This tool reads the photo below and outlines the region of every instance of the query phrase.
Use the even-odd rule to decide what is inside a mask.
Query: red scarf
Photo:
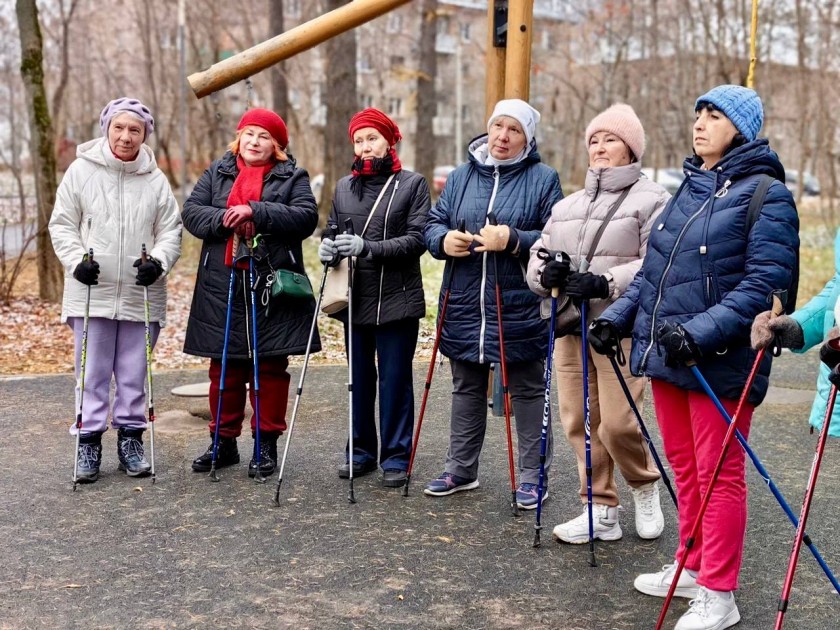
[[[249,201],[261,201],[264,176],[275,166],[273,161],[264,165],[250,166],[245,163],[240,154],[237,159],[238,174],[231,189],[227,202],[228,208],[238,205],[248,204]],[[234,234],[228,239],[225,255],[225,264],[229,267],[233,265],[234,248],[234,241],[240,238]],[[248,261],[242,260],[237,263],[237,268],[248,269]]]

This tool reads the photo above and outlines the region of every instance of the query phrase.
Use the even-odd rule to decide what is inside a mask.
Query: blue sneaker
[[[479,483],[477,479],[472,480],[460,477],[448,472],[444,472],[438,478],[428,482],[424,488],[424,493],[431,496],[444,496],[452,494],[456,492],[471,490],[479,487]]]
[[[538,484],[530,483],[521,483],[517,490],[516,495],[517,505],[520,509],[527,510],[531,510],[536,509],[538,501]],[[548,495],[548,488],[544,484],[542,496],[542,502],[545,501]]]

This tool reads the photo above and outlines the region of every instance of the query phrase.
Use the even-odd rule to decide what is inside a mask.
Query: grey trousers
[[[450,443],[444,471],[469,479],[478,479],[479,458],[487,426],[487,390],[490,365],[450,359],[453,382],[450,437]],[[519,483],[538,483],[540,463],[540,449],[544,400],[544,361],[508,363],[507,368],[508,383],[516,424],[518,452]],[[553,457],[553,441],[549,423],[545,469],[547,474]],[[493,456],[507,468],[507,453],[503,451]]]

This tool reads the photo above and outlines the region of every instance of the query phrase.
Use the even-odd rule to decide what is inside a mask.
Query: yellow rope
[[[756,54],[757,25],[758,23],[758,0],[752,0],[751,32],[750,33],[750,57],[749,68],[746,83],[746,87],[753,88],[754,84],[755,67],[757,59]]]

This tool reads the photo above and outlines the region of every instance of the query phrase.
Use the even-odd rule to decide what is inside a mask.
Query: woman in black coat
[[[220,421],[216,469],[240,462],[236,441],[242,430],[247,383],[251,382],[251,405],[254,409],[253,360],[250,352],[251,312],[247,263],[237,275],[233,297],[221,418],[216,418],[218,405],[234,234],[244,241],[260,235],[254,251],[256,273],[258,350],[260,390],[260,470],[263,476],[273,473],[277,459],[277,439],[286,428],[285,416],[290,378],[287,369],[289,355],[304,354],[315,307],[314,298],[270,298],[270,281],[277,269],[304,273],[301,242],[313,233],[318,221],[317,207],[306,171],[296,167],[294,158],[285,150],[289,138],[284,121],[273,111],[252,108],[241,119],[229,151],[207,169],[185,204],[182,215],[185,228],[203,242],[183,352],[210,358],[210,436]],[[198,472],[210,471],[213,443],[205,452],[193,461],[192,469]],[[247,473],[253,477],[257,471],[255,452]],[[320,339],[313,339],[312,351],[320,351]],[[251,430],[256,432],[256,415],[251,416]]]
[[[352,174],[337,182],[330,219],[330,230],[320,246],[319,255],[323,263],[337,264],[341,257],[355,256],[352,330],[346,326],[346,309],[335,315],[345,323],[345,341],[352,332],[353,356],[353,477],[364,475],[382,467],[384,487],[399,487],[404,484],[411,451],[414,411],[413,374],[412,366],[418,334],[419,319],[425,316],[425,303],[419,259],[425,250],[423,232],[430,205],[430,196],[426,179],[402,168],[393,146],[402,138],[397,125],[381,111],[370,108],[356,114],[350,121],[349,132],[355,155]],[[377,442],[375,404],[377,392],[377,356],[381,445]],[[334,234],[336,230],[344,231],[346,218],[352,218],[355,234]],[[349,456],[338,471],[341,478],[349,477]]]

